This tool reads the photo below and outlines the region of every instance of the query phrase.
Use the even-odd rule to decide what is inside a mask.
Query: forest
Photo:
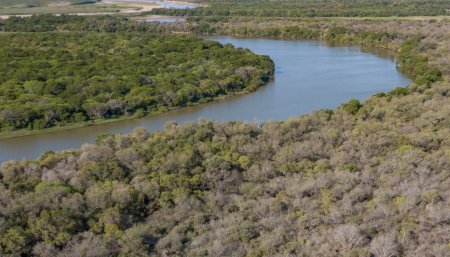
[[[306,38],[371,45],[397,50],[399,67],[415,80],[410,86],[375,95],[363,102],[351,100],[334,110],[324,110],[278,122],[267,122],[261,125],[251,123],[204,121],[182,124],[168,123],[164,131],[152,133],[138,128],[128,135],[108,134],[99,136],[94,144],[85,144],[79,149],[45,153],[37,159],[4,162],[0,170],[0,256],[134,256],[284,256],[353,256],[400,257],[447,256],[450,249],[450,213],[448,208],[450,196],[450,100],[449,76],[450,72],[450,22],[446,20],[350,20],[344,19],[286,20],[270,19],[262,23],[254,19],[213,20],[194,18],[186,25],[149,25],[106,17],[89,26],[89,18],[55,18],[58,25],[40,26],[37,17],[5,21],[0,27],[7,31],[29,31],[33,29],[57,31],[71,27],[64,19],[78,19],[63,37],[55,33],[36,33],[43,50],[53,43],[43,40],[51,35],[60,43],[77,42],[77,46],[88,46],[106,55],[112,50],[121,59],[121,50],[134,49],[130,54],[149,53],[160,48],[140,48],[142,42],[151,45],[157,40],[166,42],[171,51],[188,48],[191,55],[214,50],[219,61],[235,52],[244,53],[270,75],[273,65],[267,57],[256,56],[246,51],[182,35],[183,44],[175,44],[173,36],[143,36],[133,33],[106,34],[79,33],[80,28],[87,31],[153,29],[168,32],[221,33],[229,35],[280,38]],[[104,99],[115,94],[100,87],[93,99]],[[17,86],[22,82],[16,80],[8,94],[35,87]],[[58,47],[51,54],[67,58],[73,57],[76,52],[57,51]],[[22,33],[5,34],[1,37],[10,40],[23,37],[35,44]],[[6,53],[25,56],[27,48],[20,48]],[[178,70],[160,65],[161,70],[173,76]],[[19,73],[32,79],[35,75],[30,68],[28,73]],[[116,44],[102,44],[98,37]],[[124,95],[126,105],[133,94]],[[156,84],[158,76],[147,75]],[[127,72],[127,66],[120,66],[120,72]],[[80,76],[91,70],[79,69]],[[122,64],[110,63],[108,67],[114,68]],[[101,84],[102,80],[95,78],[93,82]],[[149,88],[138,84],[138,90]],[[211,32],[202,30],[207,24]],[[50,92],[47,97],[58,97]]]
[[[144,23],[122,16],[37,16],[0,20],[0,127],[2,131],[21,129],[31,130],[120,117],[135,117],[211,100],[215,97],[253,91],[274,77],[274,63],[267,57],[186,34],[283,39],[312,39],[396,50],[398,68],[413,79],[411,85],[375,95],[365,101],[351,100],[332,110],[322,110],[283,121],[262,123],[203,121],[181,124],[169,122],[163,131],[151,133],[139,127],[129,134],[99,134],[95,143],[59,152],[49,151],[32,160],[11,160],[0,165],[0,257],[155,257],[159,256],[272,257],[322,256],[327,257],[449,257],[450,243],[450,19],[445,17],[373,18],[366,16],[444,15],[449,8],[447,0],[272,0],[209,0],[210,7],[189,10],[157,9],[154,14],[187,15],[187,23]]]
[[[76,32],[92,32],[103,33],[126,32],[147,32],[151,34],[169,34],[174,31],[170,30],[170,28],[173,24],[146,23],[137,21],[125,16],[115,16],[111,15],[97,16],[83,16],[63,14],[61,15],[54,15],[48,14],[46,15],[35,15],[28,17],[20,17],[14,16],[7,19],[0,19],[0,31],[5,32],[65,32],[69,31]],[[180,24],[174,24],[178,26]]]
[[[53,33],[9,33],[0,35],[0,68],[2,72],[0,78],[0,131],[8,131],[22,129],[35,130],[89,121],[125,116],[139,116],[168,110],[172,108],[204,102],[220,96],[253,91],[270,80],[273,75],[274,63],[266,56],[258,56],[245,49],[237,49],[229,45],[222,46],[218,43],[189,36],[164,36],[137,34]]]
[[[23,18],[16,17],[0,22],[0,31],[9,32],[48,32],[52,31],[95,32],[127,32],[142,33],[149,32],[154,34],[189,33],[204,35],[225,35],[250,38],[258,37],[280,39],[320,39],[332,42],[350,43],[390,49],[400,52],[398,58],[399,69],[414,78],[418,84],[428,84],[440,80],[443,73],[436,67],[428,66],[428,57],[422,54],[416,54],[415,50],[418,46],[423,37],[419,34],[403,35],[397,31],[377,31],[369,28],[374,26],[368,21],[357,22],[358,27],[362,24],[369,27],[365,29],[352,29],[350,24],[339,24],[335,21],[331,22],[319,22],[315,20],[293,20],[290,25],[285,19],[280,23],[278,19],[270,20],[265,19],[264,26],[258,24],[261,20],[245,19],[233,19],[234,23],[227,19],[213,19],[198,17],[189,18],[189,24],[169,24],[147,23],[138,22],[124,17],[105,16],[99,17],[88,17],[64,15],[59,16],[49,15],[41,15]],[[265,76],[261,77],[263,82],[271,78],[272,74],[266,71]],[[423,21],[421,25],[425,31],[427,25],[431,24]],[[265,68],[274,70],[266,64]],[[408,20],[401,23],[410,23]],[[379,20],[374,22],[380,24]]]
[[[420,88],[411,88],[406,94],[390,93],[388,97],[375,96],[362,105],[349,103],[334,111],[322,111],[281,122],[269,122],[261,126],[239,122],[221,123],[208,121],[181,125],[170,123],[163,132],[151,133],[139,128],[129,135],[105,135],[98,138],[95,145],[84,145],[81,149],[42,155],[39,159],[7,162],[1,166],[0,194],[1,228],[0,251],[9,256],[370,256],[444,256],[448,251],[449,218],[448,214],[449,174],[450,162],[448,132],[449,122],[448,86],[436,84],[426,92],[427,104],[415,104],[423,95]]]
[[[153,14],[181,15],[192,16],[209,16],[213,17],[228,16],[276,17],[354,17],[375,16],[379,17],[390,16],[423,16],[448,15],[450,4],[447,0],[341,0],[262,0],[209,0],[210,7],[205,8],[187,9],[157,9],[151,10]]]

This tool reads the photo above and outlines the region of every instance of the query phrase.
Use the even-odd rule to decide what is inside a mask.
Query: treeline
[[[448,11],[443,6],[439,8],[427,8],[429,7],[420,8],[413,6],[405,6],[403,7],[369,8],[344,8],[340,7],[332,8],[311,8],[289,7],[216,7],[188,9],[169,9],[157,8],[152,10],[150,14],[160,15],[181,16],[224,17],[292,17],[310,17],[308,18],[317,17],[380,17],[403,16],[429,16],[448,15]]]
[[[268,57],[256,55],[245,49],[236,49],[230,45],[223,46],[219,43],[200,39],[192,36],[153,36],[138,34],[48,33],[8,33],[0,35],[0,102],[0,131],[7,131],[21,129],[40,129],[77,123],[93,120],[135,115],[142,116],[149,113],[165,111],[171,108],[207,101],[218,96],[254,90],[271,79],[273,75],[274,64]]]
[[[317,0],[313,1],[303,0],[283,1],[279,0],[273,1],[264,1],[252,0],[240,1],[232,0],[218,1],[212,0],[209,7],[205,8],[185,9],[164,9],[160,8],[152,10],[151,13],[162,15],[189,16],[211,16],[215,17],[226,16],[274,17],[361,17],[374,16],[378,17],[397,16],[421,16],[448,15],[450,4],[444,0],[417,0],[397,1],[393,0],[373,1],[366,0],[360,1],[347,0],[343,1],[333,1]]]
[[[163,27],[156,23],[145,23],[133,21],[126,17],[120,16],[89,16],[67,15],[34,15],[30,17],[11,17],[8,19],[0,19],[0,31],[7,32],[36,32],[65,31],[94,32],[110,33],[117,32],[147,32],[160,34],[166,32]]]
[[[264,28],[249,25],[239,26],[233,26],[225,28],[221,28],[219,23],[204,22],[202,18],[199,22],[195,22],[195,19],[192,18],[189,20],[194,21],[188,28],[190,32],[198,34],[215,35],[228,35],[236,37],[249,38],[260,38],[283,39],[321,39],[322,33],[320,29],[307,27],[281,25],[273,27],[262,27]]]
[[[355,0],[286,0],[204,0],[212,5],[217,6],[227,6],[225,5],[234,6],[295,6],[308,7],[312,6],[321,7],[335,7],[339,6],[346,7],[368,7],[375,6],[379,7],[400,6],[412,5],[413,6],[428,6],[430,7],[445,6],[449,3],[445,0]]]

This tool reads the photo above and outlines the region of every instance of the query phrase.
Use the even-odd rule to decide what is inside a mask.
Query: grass
[[[1,0],[0,3],[0,7],[4,7],[33,6],[39,6],[58,5],[82,4],[88,2],[87,0]]]

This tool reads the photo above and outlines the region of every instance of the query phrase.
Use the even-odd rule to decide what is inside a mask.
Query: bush
[[[364,106],[356,99],[351,99],[350,101],[342,105],[341,108],[345,111],[353,115],[354,115]]]

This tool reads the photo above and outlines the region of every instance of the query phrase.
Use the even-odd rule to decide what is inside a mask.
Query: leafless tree
[[[398,256],[399,251],[398,250],[398,244],[397,246],[395,235],[392,233],[388,234],[383,234],[376,237],[370,244],[370,251],[377,257],[394,257]]]
[[[333,234],[334,240],[339,244],[339,248],[342,249],[343,254],[344,253],[348,253],[353,249],[363,246],[366,242],[367,241],[367,237],[362,234],[360,230],[356,225],[352,224],[345,224],[338,226],[335,230],[334,228]]]

